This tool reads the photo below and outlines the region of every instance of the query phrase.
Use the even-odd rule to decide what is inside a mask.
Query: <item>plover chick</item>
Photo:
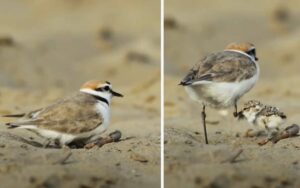
[[[192,68],[180,83],[186,90],[190,98],[202,104],[202,121],[204,129],[205,139],[205,143],[208,144],[208,141],[206,127],[206,118],[205,107],[208,106],[218,109],[224,109],[233,106],[235,107],[234,116],[237,116],[237,104],[238,100],[254,86],[258,79],[259,75],[259,67],[257,62],[258,58],[256,56],[256,50],[254,45],[250,43],[245,42],[243,43],[232,43],[227,46],[224,51],[213,53],[206,56]]]
[[[275,134],[279,131],[280,126],[286,121],[287,116],[276,107],[271,106],[267,105],[264,105],[258,101],[253,101],[253,100],[245,103],[243,110],[238,113],[238,115],[239,119],[243,118],[247,119],[247,120],[250,124],[252,126],[258,130],[262,130],[266,131],[268,135],[268,139],[269,139]]]

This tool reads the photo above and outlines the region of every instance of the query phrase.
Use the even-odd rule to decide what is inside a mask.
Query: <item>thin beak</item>
[[[123,95],[112,90],[111,91],[112,95],[118,97],[123,97]]]
[[[245,117],[242,112],[241,110],[240,113],[239,111],[237,115],[238,119],[239,120],[246,118]]]
[[[259,60],[256,56],[255,59],[256,61]]]

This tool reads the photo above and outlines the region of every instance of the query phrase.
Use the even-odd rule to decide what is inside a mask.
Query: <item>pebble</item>
[[[130,157],[132,159],[136,161],[142,162],[143,163],[147,163],[148,161],[149,160],[145,157],[141,155],[136,153],[132,153]]]

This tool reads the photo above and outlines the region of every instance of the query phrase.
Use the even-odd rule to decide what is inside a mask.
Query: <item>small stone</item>
[[[266,176],[265,178],[264,176],[264,181],[268,183],[272,183],[272,182],[276,181],[276,178],[270,176]]]
[[[203,182],[202,178],[198,176],[199,177],[196,177],[194,181],[196,185],[197,184],[201,184]]]
[[[13,38],[9,36],[0,36],[0,46],[11,46],[15,45],[15,42]]]
[[[141,155],[136,153],[132,153],[130,157],[132,159],[136,161],[138,161],[144,163],[148,162],[148,159],[145,159],[147,158]]]
[[[192,145],[193,142],[190,140],[186,140],[184,143],[188,145]]]
[[[28,145],[22,144],[20,147],[24,149],[28,149]]]
[[[178,24],[176,20],[174,19],[176,18],[170,17],[166,17],[164,20],[164,27],[167,29],[173,29],[178,28]]]
[[[35,183],[37,179],[35,177],[31,176],[29,179],[30,184],[31,183]]]
[[[230,186],[230,182],[228,178],[224,175],[219,175],[221,176],[217,176],[210,184],[209,187],[212,188],[229,188]]]
[[[149,63],[150,61],[150,59],[148,55],[141,52],[133,51],[129,51],[126,55],[126,60],[130,62],[136,62],[145,63]]]

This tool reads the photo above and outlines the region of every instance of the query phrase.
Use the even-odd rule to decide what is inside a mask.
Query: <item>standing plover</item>
[[[110,107],[112,96],[122,97],[122,95],[112,90],[112,86],[108,81],[104,82],[96,80],[86,82],[81,88],[80,91],[69,97],[63,99],[49,106],[25,114],[7,115],[3,117],[23,117],[19,121],[7,123],[8,128],[20,128],[29,130],[45,138],[50,141],[53,141],[60,146],[76,143],[81,143],[92,140],[107,129],[109,123],[110,113]]]
[[[256,51],[254,45],[246,42],[244,43],[232,43],[227,46],[224,51],[213,53],[206,56],[190,70],[180,83],[180,85],[184,86],[189,96],[194,100],[202,103],[202,118],[204,129],[206,145],[208,143],[205,118],[206,118],[205,109],[206,105],[219,109],[226,108],[232,106],[236,107],[235,108],[234,116],[237,116],[237,101],[254,86],[258,79],[259,75],[259,67],[257,63]]]
[[[264,105],[258,101],[254,100],[250,100],[252,101],[249,101],[244,104],[244,108],[238,113],[238,117],[239,119],[243,118],[247,119],[247,120],[254,128],[267,131],[268,135],[268,139],[272,138],[274,134],[276,134],[279,130],[280,126],[286,121],[287,116],[276,107],[271,106],[267,105]]]

